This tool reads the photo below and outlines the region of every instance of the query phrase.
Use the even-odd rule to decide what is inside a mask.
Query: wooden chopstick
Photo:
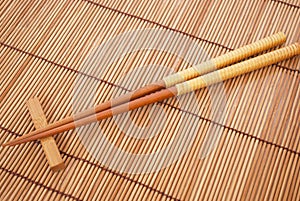
[[[230,66],[207,74],[176,85],[174,86],[154,93],[131,101],[128,103],[117,106],[95,114],[94,116],[88,116],[78,120],[55,128],[38,134],[32,133],[27,134],[20,137],[7,143],[1,146],[11,146],[54,135],[78,127],[117,115],[137,108],[173,97],[179,95],[185,94],[222,81],[233,78],[238,76],[287,59],[299,54],[300,54],[300,47],[299,43],[296,43],[279,49],[250,59]]]
[[[279,32],[264,38],[255,42],[244,46],[225,54],[187,69],[166,77],[161,80],[143,87],[131,92],[110,100],[78,113],[60,120],[51,124],[49,124],[45,127],[36,130],[30,133],[33,135],[47,131],[55,128],[78,120],[94,114],[136,99],[166,88],[168,88],[185,81],[221,68],[247,58],[254,55],[284,43],[286,40],[286,36],[283,32]]]

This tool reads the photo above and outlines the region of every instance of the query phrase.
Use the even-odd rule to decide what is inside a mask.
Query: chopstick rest
[[[10,145],[10,146],[19,144],[45,137],[50,136],[88,124],[97,121],[111,117],[114,115],[120,114],[140,107],[170,98],[176,96],[188,93],[192,91],[197,90],[216,83],[230,79],[235,77],[261,68],[284,60],[292,57],[296,55],[300,54],[300,45],[297,43],[276,50],[239,63],[230,66],[196,78],[174,86],[129,102],[101,112],[97,113],[93,116],[89,116],[67,124],[46,131],[42,133],[34,134],[36,133],[30,133],[9,142],[3,145],[4,146]]]
[[[37,134],[72,122],[94,114],[99,112],[104,111],[112,107],[117,106],[132,100],[136,99],[163,89],[171,87],[177,84],[188,80],[212,71],[226,66],[264,51],[276,46],[282,44],[286,41],[286,36],[282,31],[257,41],[234,50],[203,63],[187,69],[166,77],[161,80],[138,89],[134,91],[120,96],[110,100],[78,113],[53,123],[41,129],[36,130],[31,133],[33,134]]]
[[[42,146],[49,165],[51,170],[55,172],[61,170],[65,169],[65,165],[58,148],[56,143],[53,137],[49,136],[50,137],[41,138],[40,141]],[[27,101],[27,105],[34,124],[36,129],[39,129],[44,127],[47,125],[47,121],[45,115],[43,111],[40,103],[37,97],[30,99]]]

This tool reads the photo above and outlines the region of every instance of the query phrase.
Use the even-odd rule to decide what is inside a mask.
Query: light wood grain
[[[50,167],[54,172],[59,171],[65,169],[65,165],[58,148],[54,138],[50,136],[50,137],[41,138],[39,141],[40,141],[46,157]],[[31,117],[36,129],[39,129],[44,127],[47,126],[47,121],[45,115],[43,111],[40,103],[37,97],[28,100],[27,103],[28,109],[30,113]]]

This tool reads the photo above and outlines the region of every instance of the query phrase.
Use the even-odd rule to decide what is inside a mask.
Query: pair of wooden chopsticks
[[[280,32],[248,45],[242,47],[208,61],[166,77],[159,81],[146,86],[129,93],[100,104],[94,107],[51,124],[46,127],[39,129],[2,145],[3,146],[11,146],[31,141],[50,136],[69,130],[119,114],[175,96],[185,94],[198,89],[238,76],[287,59],[300,54],[300,45],[296,43],[256,57],[247,60],[236,64],[232,64],[284,43],[286,41],[286,37],[284,33]],[[220,69],[213,72],[212,71],[216,69]]]

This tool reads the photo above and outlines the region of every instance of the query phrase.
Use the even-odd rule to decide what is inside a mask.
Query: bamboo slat
[[[50,171],[39,143],[34,142],[10,148],[0,148],[0,200],[212,200],[300,200],[300,142],[299,127],[300,95],[299,82],[300,56],[206,89],[139,109],[115,118],[88,125],[79,130],[65,132],[55,137],[56,141],[66,165],[66,170],[55,173]],[[120,1],[81,0],[71,1],[13,1],[5,0],[0,2],[0,140],[1,144],[35,129],[26,105],[28,99],[38,96],[50,123],[67,116],[169,75],[169,70],[179,71],[190,67],[190,62],[199,63],[204,56],[197,57],[188,53],[187,39],[197,44],[212,58],[279,31],[287,34],[286,46],[300,40],[300,4],[298,0],[210,1]],[[108,148],[95,142],[101,138],[97,133],[99,126],[107,140],[125,152],[145,155],[165,148],[182,135],[197,133],[189,149],[173,163],[158,171],[148,164],[150,173],[132,174],[112,168],[115,160],[124,162],[129,159],[120,154],[109,155]],[[160,41],[155,34],[143,35],[138,40],[146,46],[159,45],[170,50],[182,50],[182,58],[169,52],[144,50],[128,53],[110,64],[108,60],[124,47],[134,45],[129,41],[120,41],[107,52],[102,66],[84,69],[86,60],[98,45],[127,31],[154,29],[180,36],[178,40]],[[208,133],[218,133],[216,147],[201,159],[205,143],[210,140]],[[78,105],[72,105],[77,80],[83,80],[83,91],[78,91]],[[129,135],[143,135],[142,130],[148,127],[155,135],[151,138],[140,140]],[[100,152],[91,151],[84,144],[84,140],[96,140],[92,145],[107,148]],[[118,167],[125,170],[139,168],[139,162],[120,163]],[[185,148],[183,142],[167,154],[174,156],[179,155]],[[162,161],[157,158],[150,161],[156,166]],[[96,89],[96,95],[90,100],[91,89]],[[98,160],[107,155],[107,164]],[[79,133],[89,133],[84,139]],[[156,64],[167,68],[156,68]],[[139,71],[140,66],[148,66]]]

